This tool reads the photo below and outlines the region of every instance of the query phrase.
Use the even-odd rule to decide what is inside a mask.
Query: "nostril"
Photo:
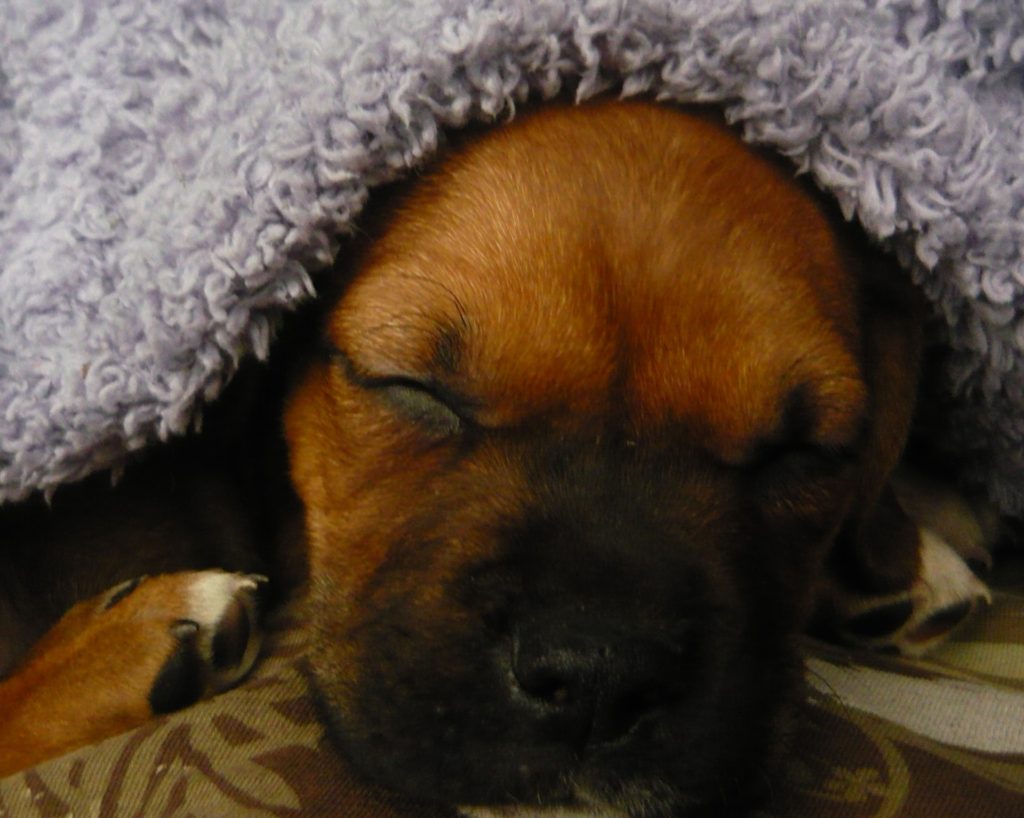
[[[596,744],[612,742],[628,733],[647,715],[666,708],[673,703],[674,697],[666,690],[652,684],[648,684],[624,691],[597,709],[591,731],[590,742]]]
[[[520,702],[523,714],[546,739],[593,745],[615,741],[628,733],[647,715],[671,706],[675,699],[681,670],[680,651],[642,636],[548,627],[536,630],[517,629],[512,645],[513,700]]]
[[[563,706],[569,703],[571,698],[570,685],[565,679],[553,672],[544,670],[525,673],[522,677],[517,672],[516,679],[521,689],[530,696],[537,699],[555,706]]]
[[[579,646],[554,645],[544,642],[523,642],[517,638],[513,642],[513,659],[512,668],[516,686],[534,702],[557,708],[564,708],[585,698],[591,686],[588,682],[593,670],[593,663]]]
[[[512,670],[512,699],[524,721],[540,740],[581,747],[586,744],[592,728],[596,699],[595,687],[585,658],[577,651],[529,640],[524,644],[514,639]]]

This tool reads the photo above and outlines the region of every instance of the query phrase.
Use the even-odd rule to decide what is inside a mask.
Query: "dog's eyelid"
[[[433,391],[417,381],[402,377],[385,379],[371,387],[373,391],[380,392],[391,406],[408,419],[442,437],[446,437],[462,433],[471,422]]]
[[[755,453],[744,465],[745,470],[760,472],[789,462],[802,461],[805,465],[811,462],[825,471],[838,471],[852,464],[858,456],[856,448],[851,446],[822,445],[812,442],[791,442],[786,444],[780,443],[766,444],[758,448]]]
[[[328,352],[329,358],[340,365],[347,379],[360,388],[372,391],[392,392],[407,409],[412,401],[417,401],[417,407],[413,414],[427,420],[433,413],[429,411],[428,401],[436,405],[438,411],[448,413],[463,427],[476,425],[473,415],[474,403],[469,399],[455,392],[442,383],[428,377],[404,374],[378,374],[362,371],[344,351],[332,347]],[[406,399],[400,399],[404,392]]]
[[[400,375],[367,376],[364,382],[365,387],[371,389],[404,389],[419,392],[443,405],[459,416],[469,415],[471,410],[471,404],[469,400],[451,390],[444,385],[433,380],[414,376]]]

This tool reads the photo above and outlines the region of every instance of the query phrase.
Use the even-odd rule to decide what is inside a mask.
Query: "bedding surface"
[[[909,660],[807,644],[807,697],[796,718],[791,738],[793,754],[769,782],[771,797],[764,812],[750,818],[962,818],[982,814],[987,818],[1019,818],[1024,791],[1024,742],[1019,715],[1024,704],[1024,584],[999,588],[989,615],[976,620],[928,660]],[[242,686],[143,727],[0,780],[0,818],[64,818],[69,815],[135,816],[229,816],[233,818],[458,818],[452,809],[405,801],[360,780],[323,733],[306,680],[307,641],[293,610],[277,616],[265,658]]]

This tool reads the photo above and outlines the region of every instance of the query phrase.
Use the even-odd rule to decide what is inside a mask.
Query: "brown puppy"
[[[356,272],[331,307],[322,336],[323,352],[306,369],[285,410],[292,477],[305,509],[315,684],[334,734],[351,759],[376,781],[416,795],[465,806],[476,813],[651,817],[740,811],[750,795],[738,784],[755,779],[776,743],[784,698],[800,676],[793,638],[817,612],[817,624],[867,642],[877,639],[911,652],[968,610],[985,591],[937,534],[923,539],[894,496],[889,477],[902,454],[918,385],[920,305],[898,272],[849,238],[788,172],[746,147],[724,127],[696,115],[643,103],[552,107],[466,143],[403,194],[378,226]],[[159,599],[148,582],[85,604],[90,628],[123,605],[158,609],[162,643],[150,652],[167,659],[167,611],[206,582],[198,647],[190,652],[232,677],[248,666],[251,651],[242,647],[216,662],[216,637],[237,630],[254,582],[221,574],[173,575],[179,594]],[[96,642],[81,623],[38,646],[27,666],[60,675],[49,660],[58,644]],[[159,687],[165,697],[183,683],[159,661],[136,674],[138,701]],[[26,669],[0,684],[0,705],[39,702],[25,683]],[[0,770],[41,756],[11,751],[10,733],[0,724]],[[33,731],[68,730],[23,720],[18,742],[33,743]],[[212,686],[205,676],[178,704]]]

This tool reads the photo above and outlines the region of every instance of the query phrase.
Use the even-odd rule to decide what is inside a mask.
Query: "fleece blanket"
[[[330,262],[375,186],[417,167],[431,156],[444,132],[478,120],[499,121],[527,101],[570,91],[581,100],[603,92],[720,104],[751,140],[773,146],[834,195],[846,214],[891,248],[930,298],[950,351],[942,385],[950,401],[947,443],[969,456],[968,474],[1010,513],[1024,512],[1024,158],[1024,5],[1017,0],[143,0],[6,0],[0,4],[0,500],[10,500],[117,464],[133,449],[185,431],[246,355],[265,356],[279,315],[314,292],[310,272]]]

